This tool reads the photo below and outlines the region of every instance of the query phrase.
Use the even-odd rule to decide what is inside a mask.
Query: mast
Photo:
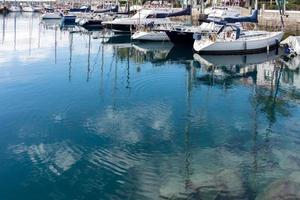
[[[55,55],[54,53],[55,59],[55,65],[57,62],[57,26],[55,26]]]
[[[32,41],[32,36],[33,22],[33,15],[31,15],[31,17],[29,21],[29,55],[31,55]]]
[[[70,53],[69,58],[69,82],[71,82],[72,68],[71,63],[72,65],[72,58],[73,42],[73,33],[69,32],[69,44],[70,42],[69,49],[69,55]]]
[[[4,13],[3,18],[3,25],[2,30],[3,28],[2,35],[2,44],[4,44],[5,36],[5,21],[6,23],[5,19],[6,15]]]
[[[191,160],[190,141],[190,132],[191,122],[189,117],[191,114],[191,100],[192,80],[192,71],[193,69],[190,65],[187,70],[186,90],[186,101],[187,105],[186,122],[184,133],[185,149],[185,189],[187,193],[191,189],[192,183],[191,178],[190,178],[192,174],[191,167]]]
[[[258,130],[257,115],[258,106],[257,93],[257,84],[255,81],[253,89],[254,100],[253,107],[254,108],[253,113],[253,137],[252,135],[253,143],[252,151],[253,157],[253,161],[252,165],[253,169],[253,183],[252,187],[255,187],[253,188],[256,192],[257,180],[258,165],[257,158],[257,137],[258,133],[257,128]],[[256,68],[258,67],[256,66],[255,66]]]
[[[89,38],[88,47],[88,53],[87,68],[87,83],[89,81],[90,77],[90,58],[91,44],[91,35],[92,34],[88,33]]]
[[[101,71],[100,76],[100,80],[99,93],[102,94],[103,92],[103,77],[104,71],[103,73],[104,61],[104,46],[102,42],[101,58],[101,62],[100,71]]]
[[[16,14],[15,12],[14,19],[14,50],[16,50]]]
[[[112,93],[113,99],[113,107],[115,110],[116,105],[115,98],[115,94],[117,89],[117,85],[118,71],[118,64],[117,66],[118,62],[118,57],[116,54],[115,59],[115,67],[114,71],[115,71],[114,77],[113,90],[113,95]]]
[[[130,89],[130,68],[129,53],[129,48],[127,48],[127,84],[126,88]]]
[[[40,39],[41,27],[41,23],[39,23],[39,27],[38,38],[38,48],[40,48]]]

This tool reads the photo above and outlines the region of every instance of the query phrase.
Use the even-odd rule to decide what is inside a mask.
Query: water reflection
[[[242,56],[200,56],[183,46],[174,46],[170,43],[132,43],[118,35],[108,39],[107,30],[92,32],[72,27],[59,28],[58,22],[44,22],[40,24],[39,18],[33,15],[23,16],[24,14],[3,16],[5,32],[0,49],[0,122],[0,187],[4,189],[0,191],[0,195],[6,199],[18,199],[22,198],[39,199],[42,195],[44,199],[179,199],[271,199],[275,196],[288,196],[294,199],[299,198],[300,184],[299,172],[300,164],[299,132],[300,100],[300,76],[297,60],[285,61],[279,52]]]

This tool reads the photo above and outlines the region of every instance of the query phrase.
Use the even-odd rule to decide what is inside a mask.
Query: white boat
[[[35,12],[42,12],[44,8],[40,6],[33,6],[34,13]]]
[[[139,10],[136,14],[131,17],[123,18],[117,18],[112,21],[108,21],[101,23],[106,27],[111,29],[116,32],[130,32],[135,29],[136,26],[146,26],[151,24],[152,25],[170,24],[172,23],[170,19],[165,17],[167,16],[176,13],[182,12],[183,11],[178,11],[178,9],[174,10],[175,9],[161,9],[157,8],[159,9],[143,9]]]
[[[284,34],[282,31],[277,32],[257,31],[242,31],[237,27],[230,25],[225,25],[220,33],[210,33],[207,37],[203,38],[200,37],[195,39],[193,46],[193,49],[197,52],[201,54],[217,54],[221,55],[228,54],[236,54],[253,53],[264,52],[270,50],[279,45],[279,41],[280,42]]]
[[[233,7],[221,7],[214,7],[206,9],[205,12],[208,15],[207,18],[202,20],[203,21],[200,26],[177,25],[172,26],[164,30],[172,42],[176,44],[192,44],[195,42],[193,37],[194,33],[200,33],[204,34],[204,35],[222,27],[222,24],[231,23],[237,26],[241,26],[240,22],[257,22],[258,18],[258,10],[254,11],[251,16],[240,16],[240,12],[237,8]],[[232,22],[227,22],[228,19]]]
[[[136,31],[131,37],[132,40],[147,41],[169,41],[169,37],[167,35],[164,31]]]
[[[7,9],[11,12],[20,12],[21,11],[21,7],[17,5],[12,5]]]
[[[52,19],[61,19],[62,15],[63,14],[56,12],[52,12],[54,13],[46,13],[41,16],[41,17],[43,20]]]
[[[207,16],[208,14],[208,18],[214,21],[220,21],[224,19],[226,17],[238,17],[242,14],[241,13],[239,9],[235,7],[221,6],[213,6],[215,7],[210,7],[205,9],[204,12]]]
[[[31,6],[23,6],[22,9],[23,12],[34,12],[34,8]]]

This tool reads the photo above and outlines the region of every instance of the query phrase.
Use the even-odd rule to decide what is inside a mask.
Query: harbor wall
[[[277,30],[281,25],[281,21],[279,11],[275,10],[266,10],[262,9],[260,10],[259,21],[259,25],[269,30]],[[287,31],[295,32],[299,32],[300,30],[300,11],[285,11],[285,15],[283,17],[284,24]]]
[[[263,29],[276,31],[281,29],[281,18],[278,10],[270,10],[260,9],[259,12],[258,21],[259,21],[258,25],[263,28]],[[300,11],[285,11],[285,15],[283,17],[284,24],[285,26],[285,30],[292,33],[294,32],[299,33],[300,31]],[[196,25],[201,15],[200,13],[200,9],[193,8],[192,13],[192,17],[188,16],[182,17],[181,16],[180,21],[192,20],[192,23]],[[238,8],[240,11],[241,15],[245,16],[250,15],[251,12],[250,9],[239,7]]]

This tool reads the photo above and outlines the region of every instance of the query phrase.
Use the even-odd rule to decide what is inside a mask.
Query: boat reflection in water
[[[198,62],[201,66],[202,72],[198,79],[209,84],[219,83],[227,85],[228,83],[232,83],[233,79],[244,77],[242,78],[252,77],[252,81],[256,82],[257,76],[257,72],[263,68],[262,64],[272,65],[274,60],[280,57],[277,50],[276,52],[275,50],[268,53],[251,54],[241,55],[218,55],[220,56],[212,55],[204,55],[194,54],[194,60]]]
[[[106,31],[93,32],[71,28],[60,29],[56,24],[39,25],[40,19],[33,17],[16,17],[9,15],[5,17],[0,47],[0,164],[0,193],[1,199],[89,199],[252,199],[261,200],[284,196],[299,200],[300,182],[300,138],[299,134],[300,100],[300,74],[297,60],[285,61],[276,53],[236,56],[214,56],[193,54],[192,49],[165,43],[131,43],[130,39],[109,41],[104,39]]]
[[[136,43],[132,44],[132,47],[136,50],[138,55],[135,55],[138,57],[143,56],[145,60],[149,61],[153,63],[165,62],[167,58],[169,53],[173,47],[173,44],[169,42],[161,43],[151,43],[148,42],[144,43]]]

